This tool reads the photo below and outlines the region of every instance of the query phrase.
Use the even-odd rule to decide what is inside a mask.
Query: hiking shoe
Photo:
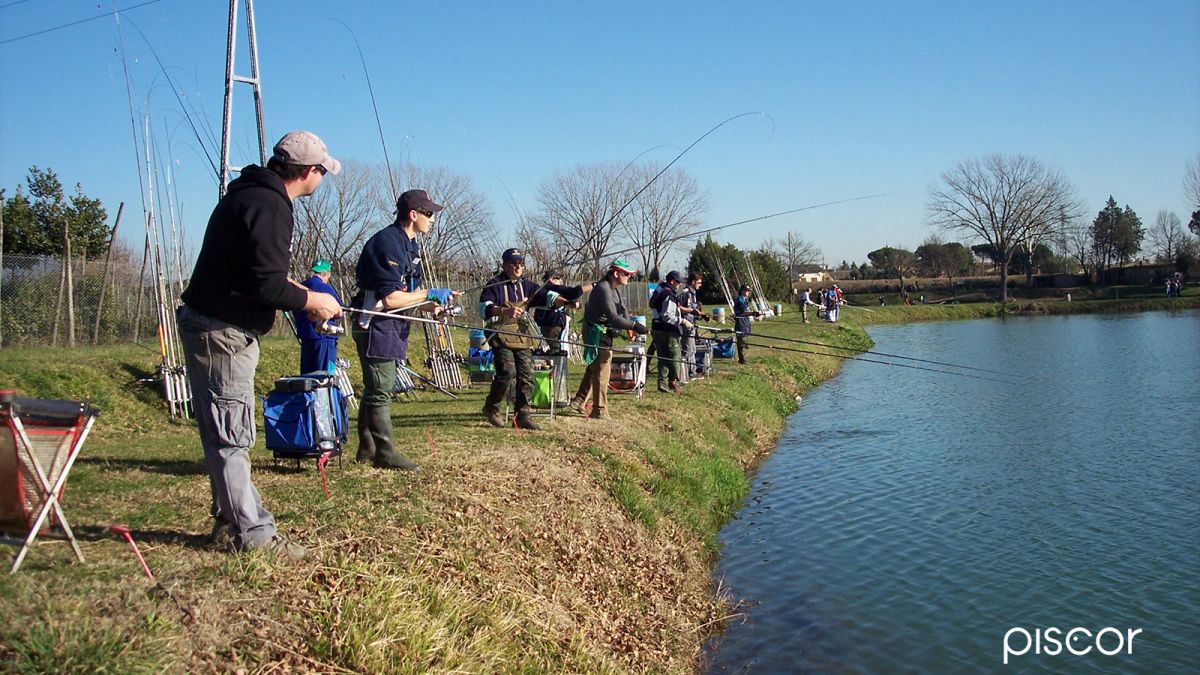
[[[660,393],[664,393],[669,394],[675,393],[669,388],[660,384],[657,389]]]
[[[593,409],[589,416],[589,419],[601,420],[605,420],[610,419],[610,417],[606,410],[602,409]]]
[[[492,412],[485,411],[486,421],[493,426],[499,428],[503,428],[507,426],[498,411],[490,411]]]
[[[682,393],[682,388],[679,382],[671,382],[670,385],[670,390],[677,395]]]
[[[584,406],[586,405],[582,402],[572,399],[569,404],[568,408],[576,413],[581,416],[586,416],[587,412]]]
[[[233,537],[235,533],[232,524],[222,519],[215,519],[213,527],[210,536],[211,543],[217,548],[226,550],[232,548],[233,544]]]
[[[266,543],[252,550],[262,551],[266,554],[281,560],[293,562],[297,562],[304,559],[307,555],[307,550],[304,546],[292,541],[284,535],[278,533]]]
[[[534,422],[530,416],[516,416],[516,425],[518,428],[532,431],[540,431],[541,427]]]

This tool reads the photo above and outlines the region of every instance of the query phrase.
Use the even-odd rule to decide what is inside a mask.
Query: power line
[[[105,13],[85,19],[79,20],[53,27],[7,39],[0,40],[1,45],[44,34],[96,20],[110,17],[115,12],[125,12],[159,2],[162,0],[149,0],[146,2],[123,9]],[[0,7],[2,9],[27,0],[16,0],[16,1]]]
[[[12,6],[28,1],[29,0],[16,0],[0,5],[0,9],[5,9]]]

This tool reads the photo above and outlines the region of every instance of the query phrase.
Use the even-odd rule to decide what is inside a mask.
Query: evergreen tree
[[[21,189],[3,204],[5,229],[4,253],[60,256],[63,252],[63,227],[65,222],[71,239],[72,255],[81,254],[96,258],[108,248],[111,229],[106,223],[107,214],[100,201],[85,196],[80,185],[76,184],[75,194],[68,199],[64,194],[62,185],[53,169],[42,170],[33,165],[26,178],[25,192]]]

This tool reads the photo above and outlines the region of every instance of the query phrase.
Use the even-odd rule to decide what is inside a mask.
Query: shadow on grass
[[[91,456],[78,458],[76,463],[80,465],[91,465],[100,470],[121,471],[141,471],[179,476],[207,475],[207,472],[202,461],[166,460],[115,458]]]
[[[144,543],[174,545],[197,550],[211,550],[213,545],[210,536],[206,533],[197,533],[166,529],[140,529],[130,528],[130,532],[135,542]],[[123,536],[111,532],[108,527],[92,525],[72,525],[71,530],[79,541],[90,542],[109,540],[124,541]],[[19,531],[7,523],[1,531],[8,536],[0,535],[0,545],[19,547],[28,533]],[[67,541],[65,535],[58,529],[40,532],[35,542]]]

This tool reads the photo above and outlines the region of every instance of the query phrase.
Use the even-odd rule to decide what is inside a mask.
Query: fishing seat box
[[[292,459],[315,458],[326,453],[340,454],[348,438],[348,404],[336,384],[334,377],[326,373],[312,373],[305,375],[279,378],[263,404],[265,445],[278,458]]]

